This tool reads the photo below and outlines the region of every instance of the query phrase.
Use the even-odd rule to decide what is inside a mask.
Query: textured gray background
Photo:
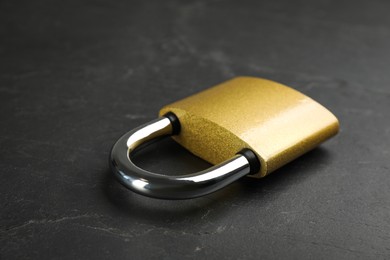
[[[0,255],[2,259],[24,258],[155,259],[211,258],[380,259],[390,258],[390,177],[389,173],[390,121],[390,1],[245,1],[0,1],[0,147],[1,187]],[[121,134],[155,117],[161,106],[211,86],[236,75],[250,75],[268,78],[290,85],[321,102],[339,117],[341,124],[340,135],[263,180],[243,179],[217,193],[198,199],[183,201],[164,201],[142,197],[123,188],[110,175],[107,160],[110,147]],[[210,166],[168,139],[139,153],[137,163],[147,169],[175,174],[192,172]]]

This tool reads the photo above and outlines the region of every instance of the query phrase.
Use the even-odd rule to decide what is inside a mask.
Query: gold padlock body
[[[291,88],[269,80],[252,77],[237,77],[181,100],[165,106],[158,113],[162,115],[168,112],[172,112],[178,117],[181,124],[181,133],[173,138],[180,144],[197,156],[213,164],[217,164],[232,157],[244,148],[248,148],[255,152],[261,163],[261,170],[253,177],[263,177],[317,146],[338,132],[339,126],[337,118],[324,107],[312,99]]]

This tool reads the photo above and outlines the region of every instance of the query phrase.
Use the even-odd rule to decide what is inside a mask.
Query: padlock
[[[192,198],[208,194],[222,188],[236,180],[244,176],[259,178],[267,175],[289,162],[314,148],[337,133],[339,128],[339,123],[336,117],[327,109],[309,97],[291,88],[269,80],[252,77],[237,77],[161,108],[159,113],[160,117],[127,133],[119,139],[113,147],[110,156],[110,166],[118,180],[126,187],[138,193],[151,197],[169,199],[183,199]],[[136,166],[131,160],[131,154],[137,146],[161,136],[171,136],[176,141],[195,155],[215,165],[208,169],[197,173],[175,176],[169,176],[149,172]]]

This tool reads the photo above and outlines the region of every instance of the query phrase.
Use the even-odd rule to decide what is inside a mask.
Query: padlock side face
[[[249,148],[253,150],[261,161],[261,170],[255,177],[262,177],[317,146],[338,132],[339,124],[335,116],[320,104],[296,90],[275,82],[263,79],[251,77],[237,77],[206,90],[166,106],[160,110],[160,115],[170,112],[176,113],[182,126],[181,134],[173,138],[194,154],[211,163],[216,164],[228,159],[244,148]]]
[[[174,113],[179,119],[181,126],[180,134],[172,138],[195,155],[207,161],[212,164],[217,164],[233,157],[239,151],[244,148],[250,148],[247,144],[237,136],[228,130],[213,122],[203,117],[198,116],[177,108],[171,108],[167,110],[163,109],[161,114],[165,114],[165,111]]]

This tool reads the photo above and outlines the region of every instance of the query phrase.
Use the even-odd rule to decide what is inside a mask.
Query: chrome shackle
[[[128,132],[117,141],[112,148],[109,159],[109,163],[112,170],[119,182],[127,188],[137,193],[150,197],[166,199],[189,199],[205,195],[216,191],[226,186],[240,178],[246,175],[257,172],[260,168],[260,164],[255,154],[250,149],[244,149],[232,158],[219,164],[199,172],[185,175],[174,176],[170,176],[149,172],[135,165],[132,161],[132,153],[137,147],[154,139],[161,137],[180,134],[180,123],[177,117],[172,113],[167,114]]]

